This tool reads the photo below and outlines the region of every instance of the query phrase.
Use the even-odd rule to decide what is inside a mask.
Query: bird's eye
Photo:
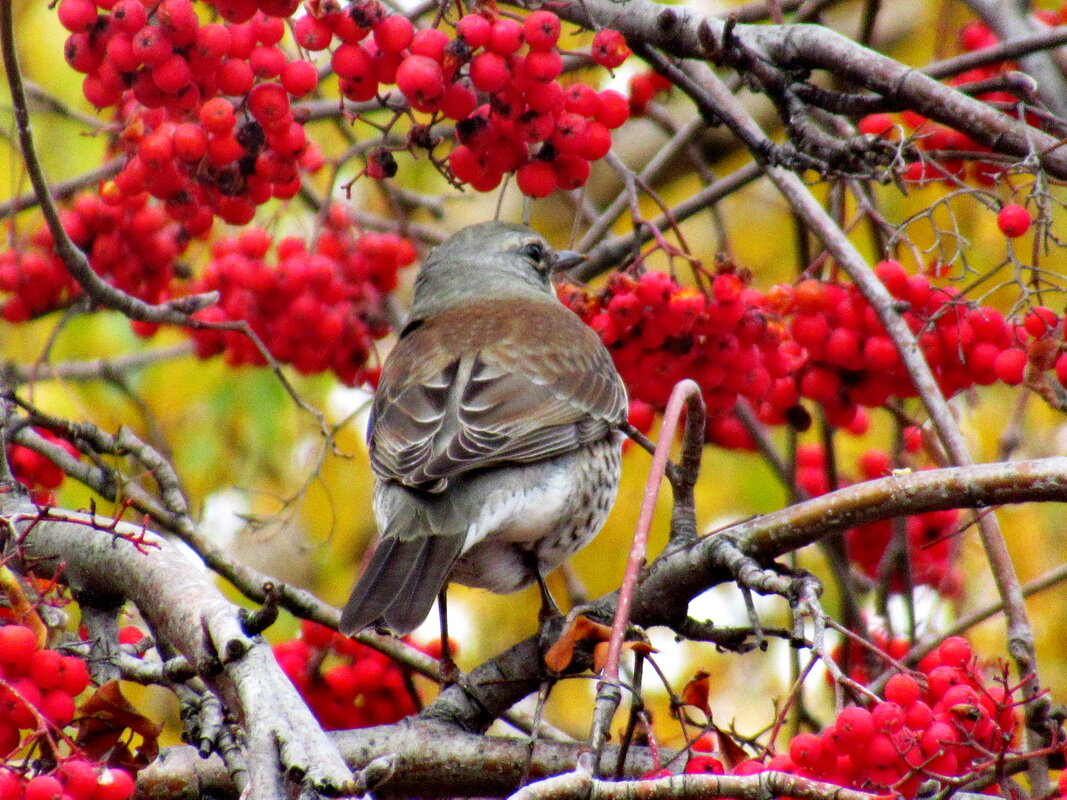
[[[547,249],[542,243],[534,241],[523,245],[520,251],[521,255],[536,264],[540,264],[545,260],[547,253]]]

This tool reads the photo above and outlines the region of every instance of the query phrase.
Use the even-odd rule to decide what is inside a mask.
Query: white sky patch
[[[338,385],[328,393],[326,404],[330,417],[335,420],[340,420],[353,417],[350,423],[360,434],[365,440],[373,393],[359,387],[348,387]]]
[[[234,489],[224,489],[213,493],[206,498],[200,526],[204,534],[213,544],[227,551],[232,547],[238,533],[246,524],[243,518],[251,511],[247,497],[244,493]]]

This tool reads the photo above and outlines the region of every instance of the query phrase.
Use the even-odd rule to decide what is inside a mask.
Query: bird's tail
[[[419,625],[427,616],[461,550],[464,539],[462,534],[429,534],[406,539],[394,535],[383,537],[366,570],[353,589],[341,615],[340,630],[344,635],[352,635],[373,624],[382,622],[397,635],[404,635]]]

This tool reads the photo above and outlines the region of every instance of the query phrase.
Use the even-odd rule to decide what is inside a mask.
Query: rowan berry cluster
[[[59,467],[45,456],[19,444],[11,444],[7,446],[6,457],[15,479],[29,489],[34,502],[40,505],[52,505],[55,501],[55,491],[64,481],[65,475]],[[78,457],[79,453],[70,442],[43,428],[35,428],[36,432],[51,443],[59,445],[73,457]]]
[[[153,304],[166,299],[175,277],[175,260],[186,248],[188,240],[158,205],[150,203],[146,195],[117,200],[113,195],[89,193],[80,196],[60,215],[64,228],[72,240],[87,256],[92,269],[117,288]],[[0,307],[0,315],[9,322],[22,322],[64,307],[82,293],[55,252],[53,237],[44,223],[26,240],[0,252],[0,292],[11,294]]]
[[[945,779],[978,773],[995,765],[1008,752],[1019,729],[1012,692],[1000,683],[989,683],[965,638],[950,637],[919,663],[917,676],[902,673],[894,675],[885,686],[885,699],[868,709],[858,706],[846,707],[821,734],[799,734],[790,742],[789,754],[776,756],[766,766],[842,786],[875,792],[894,790],[907,799],[916,795],[919,784],[928,779]]]
[[[133,794],[134,780],[128,772],[90,761],[76,752],[42,773],[34,768],[15,769],[16,754],[31,747],[34,742],[70,725],[76,713],[75,698],[89,686],[89,672],[84,660],[49,649],[40,649],[37,637],[31,629],[23,625],[5,624],[0,629],[0,759],[10,766],[0,767],[0,800],[40,800],[63,797],[73,800],[125,800]]]
[[[325,730],[337,730],[393,723],[417,711],[416,702],[404,673],[399,665],[381,653],[318,624],[304,621],[301,626],[301,638],[273,645],[274,654],[282,669],[294,684]]]
[[[611,148],[611,131],[624,123],[629,115],[627,99],[611,89],[598,92],[585,83],[560,84],[563,62],[557,46],[561,30],[560,18],[550,11],[539,9],[520,22],[509,18],[469,14],[456,23],[456,39],[450,41],[440,32],[421,31],[418,36],[434,37],[435,47],[406,57],[397,73],[396,83],[416,110],[436,112],[457,120],[456,133],[459,143],[450,153],[448,163],[454,177],[480,191],[493,190],[507,173],[514,173],[521,191],[532,197],[545,197],[557,189],[574,189],[584,185],[590,174],[590,163],[604,157]],[[593,59],[608,68],[620,65],[629,53],[619,33],[607,30],[599,32],[593,46]],[[474,89],[489,95],[489,102],[478,106]]]
[[[309,248],[302,239],[291,237],[280,240],[274,248],[274,264],[269,261],[273,241],[265,230],[252,226],[236,236],[219,239],[212,247],[212,258],[192,288],[197,292],[218,291],[220,303],[196,315],[204,322],[246,321],[277,361],[291,363],[301,374],[332,370],[342,382],[351,385],[375,379],[374,369],[367,363],[374,342],[389,332],[384,300],[396,286],[398,269],[413,262],[417,254],[412,242],[392,234],[355,234],[343,208],[334,207],[317,239]],[[193,330],[198,356],[205,359],[224,352],[230,365],[267,363],[252,339],[237,331]]]
[[[70,31],[65,50],[68,64],[86,75],[82,86],[85,97],[97,108],[116,107],[121,130],[117,139],[128,160],[113,182],[113,191],[129,199],[146,192],[163,201],[169,217],[182,223],[192,236],[207,232],[215,215],[232,224],[248,224],[258,206],[273,197],[292,198],[300,188],[299,169],[315,170],[322,162],[316,147],[309,142],[289,100],[308,93],[318,85],[318,72],[310,62],[290,58],[279,44],[285,32],[284,20],[258,12],[240,22],[200,24],[192,0],[165,0],[155,5],[136,0],[61,0],[58,6],[59,21]]]
[[[886,682],[885,699],[867,708],[860,706],[845,707],[822,733],[800,733],[791,740],[787,751],[765,761],[744,759],[729,770],[732,775],[748,775],[773,770],[881,795],[891,792],[910,800],[923,782],[932,779],[943,782],[963,776],[973,777],[992,770],[1011,749],[1019,727],[1013,693],[1000,683],[989,683],[965,638],[950,637],[920,662],[917,674],[897,673]],[[708,754],[708,736],[696,739],[684,771],[688,774],[723,774],[727,771],[720,760]],[[667,771],[660,770],[645,777],[658,777]]]
[[[944,595],[957,595],[962,585],[962,578],[953,562],[956,535],[960,526],[961,513],[956,508],[907,516],[903,522],[907,546],[908,574],[911,584],[932,586]],[[894,520],[880,520],[845,531],[846,554],[853,567],[873,581],[878,580],[887,566],[885,559],[894,535]],[[797,448],[796,482],[813,498],[831,490],[825,449],[820,444],[805,444]],[[861,480],[872,480],[890,475],[893,466],[891,456],[885,451],[872,449],[860,454],[857,465]],[[899,569],[892,569],[890,588],[897,591],[906,589]],[[836,479],[837,486],[846,486],[856,482],[840,474]],[[918,445],[916,436],[904,437]]]
[[[803,355],[789,340],[783,327],[764,313],[761,293],[748,287],[741,275],[726,267],[711,278],[709,291],[682,287],[666,273],[650,271],[636,278],[623,273],[614,274],[603,291],[595,295],[575,286],[561,287],[560,298],[594,329],[609,349],[631,396],[662,411],[676,382],[689,377],[700,385],[708,411],[707,439],[730,447],[747,446],[747,436],[731,413],[739,396],[758,404],[797,403],[791,377]]]
[[[853,421],[859,406],[879,407],[891,397],[905,398],[917,394],[896,350],[875,311],[854,285],[806,279],[795,286],[775,286],[768,294],[768,304],[789,320],[788,328],[795,343],[804,349],[807,357],[797,375],[798,394],[822,405],[830,422],[845,428]],[[988,385],[998,380],[1015,385],[1023,380],[1026,357],[1013,327],[995,307],[972,307],[956,289],[934,287],[925,275],[909,275],[897,261],[882,261],[874,271],[894,297],[908,306],[901,316],[916,335],[924,355],[946,397],[975,385]]]

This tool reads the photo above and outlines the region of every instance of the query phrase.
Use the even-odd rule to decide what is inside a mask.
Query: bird
[[[551,276],[584,260],[583,255],[551,248],[539,234],[524,225],[493,221],[463,227],[432,250],[416,275],[409,319],[382,367],[367,426],[370,460],[375,479],[373,505],[380,541],[342,611],[339,630],[350,636],[371,626],[404,636],[424,621],[450,581],[508,595],[536,582],[541,592],[543,617],[557,612],[543,578],[597,535],[613,505],[620,476],[622,429],[627,417],[627,391],[600,337],[557,299]]]

